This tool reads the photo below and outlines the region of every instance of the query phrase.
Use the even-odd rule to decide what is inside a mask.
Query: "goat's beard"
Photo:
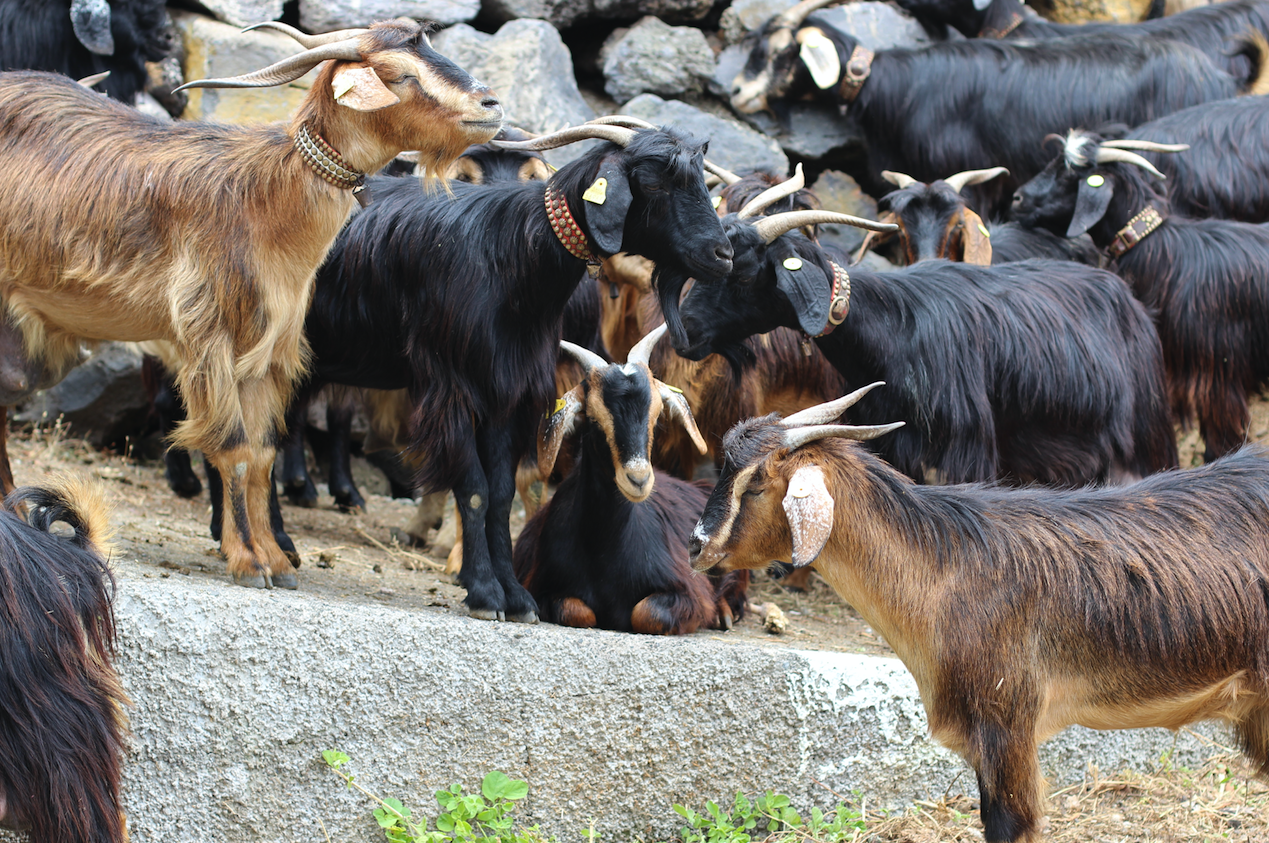
[[[686,348],[690,342],[681,317],[679,306],[684,287],[690,279],[688,275],[676,269],[664,268],[658,265],[653,272],[652,283],[657,294],[660,306],[674,348]]]

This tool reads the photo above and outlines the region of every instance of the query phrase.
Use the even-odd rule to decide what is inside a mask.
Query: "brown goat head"
[[[647,366],[653,345],[667,332],[663,324],[643,338],[630,352],[625,364],[609,363],[587,349],[562,340],[561,346],[581,363],[586,372],[583,381],[558,401],[554,412],[543,423],[538,452],[539,467],[545,475],[550,473],[564,438],[586,418],[601,431],[607,442],[612,457],[615,483],[626,498],[635,503],[645,501],[654,489],[654,476],[650,456],[656,422],[664,410],[686,428],[700,452],[706,452],[706,444],[695,424],[688,403],[680,391],[656,379]]]
[[[742,422],[724,438],[725,459],[722,474],[692,535],[690,546],[692,567],[699,572],[714,569],[720,573],[736,570],[764,568],[776,561],[803,567],[816,560],[833,530],[835,503],[824,480],[824,468],[815,463],[814,451],[798,452],[802,446],[823,438],[869,440],[898,428],[904,423],[870,426],[832,424],[843,412],[881,382],[875,383],[840,398],[781,419],[774,415]],[[834,468],[843,472],[839,455]]]

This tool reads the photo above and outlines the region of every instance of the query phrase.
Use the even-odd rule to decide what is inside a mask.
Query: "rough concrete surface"
[[[589,821],[610,841],[667,839],[680,826],[670,804],[730,799],[737,789],[786,791],[798,805],[831,807],[835,799],[815,781],[846,795],[856,790],[871,805],[901,806],[915,799],[973,790],[973,776],[957,757],[931,743],[913,681],[896,659],[737,644],[716,633],[666,639],[555,627],[496,624],[431,611],[347,604],[295,592],[252,591],[198,578],[155,576],[152,568],[121,562],[117,608],[121,653],[118,666],[135,704],[124,794],[134,843],[324,841],[366,841],[381,839],[365,798],[347,788],[319,759],[324,748],[345,750],[359,782],[381,795],[396,795],[418,815],[435,813],[434,790],[458,780],[472,790],[494,768],[531,784],[522,819],[565,841],[578,840]],[[1174,743],[1168,731],[1094,733],[1073,728],[1047,745],[1041,757],[1049,776],[1076,780],[1092,759],[1104,770],[1148,764]],[[1183,736],[1181,759],[1206,757],[1197,743]]]

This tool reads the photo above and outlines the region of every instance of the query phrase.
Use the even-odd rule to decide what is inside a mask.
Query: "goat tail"
[[[5,505],[10,511],[17,511],[17,507],[24,504],[28,507],[28,525],[47,533],[55,522],[63,522],[71,526],[76,533],[71,542],[106,559],[113,553],[113,529],[110,524],[110,509],[100,486],[76,475],[58,474],[51,477],[41,486],[28,486],[17,489],[6,498]]]
[[[1232,51],[1234,55],[1242,55],[1251,63],[1251,71],[1247,78],[1243,93],[1247,95],[1260,95],[1269,94],[1269,41],[1260,30],[1251,30],[1239,38],[1238,46]]]

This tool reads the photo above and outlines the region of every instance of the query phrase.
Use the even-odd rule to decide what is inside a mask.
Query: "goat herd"
[[[705,160],[705,140],[617,115],[536,138],[504,129],[496,95],[432,49],[424,27],[400,20],[315,37],[277,22],[260,25],[296,38],[304,52],[256,72],[185,87],[279,86],[321,69],[291,124],[252,128],[153,120],[64,76],[27,70],[0,73],[0,401],[9,406],[75,367],[86,341],[143,341],[171,373],[173,488],[197,493],[180,449],[203,451],[215,508],[212,527],[236,583],[295,589],[298,558],[282,523],[273,467],[279,443],[293,456],[303,405],[329,383],[372,389],[373,428],[404,486],[453,491],[461,523],[461,580],[472,617],[669,634],[728,627],[743,614],[750,568],[814,566],[889,643],[915,676],[934,735],[976,769],[987,841],[1038,840],[1043,790],[1036,745],[1072,723],[1107,729],[1227,720],[1259,774],[1269,775],[1269,456],[1246,441],[1249,397],[1269,381],[1269,104],[1269,0],[1237,0],[1131,26],[1060,27],[1037,20],[1015,0],[934,0],[909,6],[930,28],[953,26],[969,37],[920,49],[869,50],[813,13],[834,0],[806,0],[764,25],[732,90],[735,110],[777,112],[804,96],[835,104],[866,140],[868,188],[883,193],[881,223],[822,211],[801,178],[740,177]],[[119,790],[124,695],[110,665],[113,636],[104,503],[66,481],[12,494],[0,522],[0,823],[27,829],[36,842],[126,840]],[[907,268],[874,270],[817,242],[817,225],[832,222],[869,228],[863,250],[887,248]],[[1179,470],[1174,426],[1198,419],[1207,465]],[[585,139],[599,142],[553,174],[538,153]],[[534,514],[513,546],[508,519],[517,484]],[[426,180],[372,174],[412,150]],[[74,0],[75,36],[89,25],[108,3]],[[692,481],[702,453],[722,466],[717,486]],[[293,462],[283,473],[287,492],[303,496],[307,478]],[[566,475],[540,509],[531,486]],[[48,534],[55,520],[71,524],[71,539]]]

